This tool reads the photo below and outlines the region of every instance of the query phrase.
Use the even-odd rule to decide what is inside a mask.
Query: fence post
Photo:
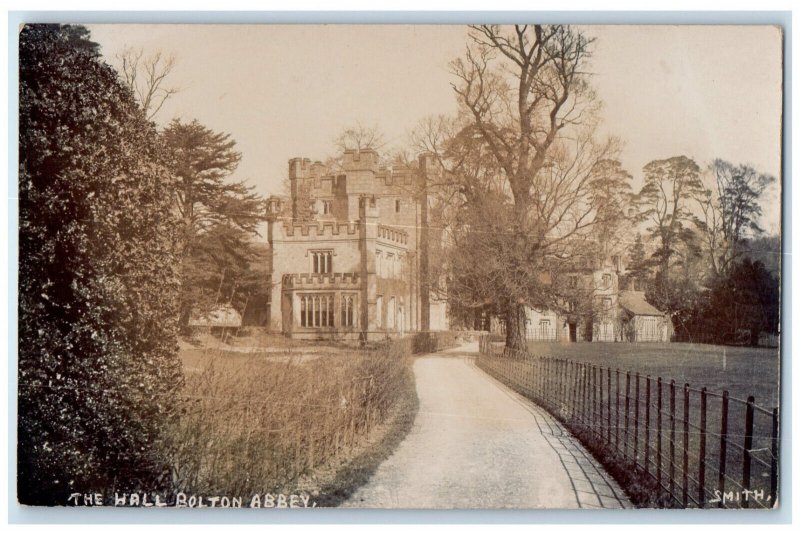
[[[658,485],[661,486],[662,474],[662,377],[657,377],[657,420],[656,424],[657,428],[656,466],[656,477]]]
[[[778,465],[779,441],[778,437],[779,433],[779,411],[777,407],[773,409],[772,418],[771,454],[770,485],[770,507],[774,507],[777,500],[778,488]]]
[[[563,359],[561,361],[561,376],[562,376],[560,397],[562,412],[564,412],[568,402],[568,361]]]
[[[701,390],[701,403],[700,426],[699,464],[698,485],[698,499],[699,507],[703,508],[705,504],[705,482],[706,460],[707,404],[707,390],[704,386]]]
[[[742,483],[743,489],[749,491],[751,482],[751,453],[753,437],[754,404],[755,402],[753,395],[747,398],[745,422],[745,432],[743,458]],[[742,503],[743,508],[749,508],[749,499],[745,499]]]
[[[599,436],[602,439],[603,434],[602,429],[603,424],[602,419],[602,379],[599,367],[593,365],[593,380],[595,384],[593,391],[593,401],[595,408],[594,412],[595,420],[595,434]]]
[[[587,428],[591,425],[590,402],[590,378],[589,365],[585,363],[584,368],[584,407],[583,412],[585,419],[585,427]]]
[[[598,414],[597,413],[597,367],[593,365],[591,367],[592,397],[592,434],[596,435],[598,430],[597,419]]]
[[[616,426],[615,435],[615,448],[618,453],[619,451],[620,422],[620,374],[619,369],[616,369],[615,376],[616,374],[616,415],[615,428]]]
[[[544,401],[546,399],[547,385],[547,357],[543,358],[539,358],[538,361],[540,366],[541,372],[541,378],[539,391],[538,395],[539,395],[540,400]]]
[[[728,417],[729,397],[729,392],[725,389],[722,394],[721,409],[720,444],[719,449],[719,457],[718,484],[717,486],[719,493],[724,495],[725,489],[727,450]],[[724,507],[723,500],[719,500],[719,508]]]
[[[633,452],[634,462],[634,467],[638,466],[638,439],[640,403],[640,376],[638,372],[635,375],[636,382],[635,383],[635,397],[634,420],[634,448]]]
[[[581,366],[581,423],[583,427],[587,424],[586,411],[588,405],[587,400],[588,391],[587,380],[588,382],[587,373],[587,365],[582,363]]]
[[[574,362],[569,361],[567,367],[568,379],[567,386],[568,390],[567,395],[567,403],[571,417],[572,419],[574,416],[575,382]]]
[[[572,393],[571,408],[572,418],[573,422],[576,419],[578,403],[578,362],[571,362],[572,374]]]
[[[555,405],[558,415],[561,411],[562,401],[562,372],[561,359],[555,359],[554,363],[555,367],[556,386],[555,391]]]
[[[539,399],[544,400],[547,398],[547,357],[538,359],[542,372],[542,379],[541,383],[539,387]]]
[[[670,380],[670,405],[669,409],[670,413],[670,454],[669,475],[670,493],[674,498],[675,490],[675,460],[676,420],[675,416],[676,412],[676,397],[675,380]]]
[[[650,409],[651,387],[651,379],[649,375],[646,378],[646,388],[645,411],[645,434],[643,443],[644,449],[644,462],[645,474],[649,474],[649,452],[650,448],[649,444],[650,434]]]
[[[549,401],[549,373],[550,361],[549,357],[545,357],[542,361],[543,369],[543,377],[542,400],[544,405],[548,407]]]
[[[581,374],[581,365],[579,362],[575,362],[573,368],[574,377],[573,394],[574,420],[579,422],[580,414],[580,409],[582,397],[581,383],[582,379]]]
[[[683,415],[683,459],[682,498],[684,508],[688,508],[688,467],[689,459],[688,455],[689,447],[689,384],[685,383],[683,391],[684,392]]]
[[[547,380],[545,376],[544,365],[544,359],[540,358],[536,358],[536,364],[539,368],[539,385],[536,392],[536,397],[538,397],[540,402],[544,399],[544,390],[547,385]]]
[[[590,380],[589,365],[585,363],[584,368],[584,406],[583,413],[585,417],[585,424],[587,429],[591,425],[590,402]]]
[[[606,412],[607,420],[607,441],[610,445],[611,441],[611,368],[606,369],[607,373],[607,408]]]
[[[626,372],[626,381],[625,404],[625,430],[624,434],[625,440],[624,454],[624,458],[627,459],[629,447],[629,416],[630,394],[630,372]]]

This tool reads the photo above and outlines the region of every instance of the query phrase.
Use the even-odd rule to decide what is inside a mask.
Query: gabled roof
[[[638,291],[620,291],[618,301],[620,306],[635,315],[663,316],[665,314],[646,301],[644,292]]]

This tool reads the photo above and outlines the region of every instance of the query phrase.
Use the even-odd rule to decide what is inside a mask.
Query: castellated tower
[[[377,152],[370,149],[346,150],[331,168],[307,158],[293,158],[287,163],[291,198],[280,200],[274,197],[269,200],[268,237],[272,259],[272,289],[268,323],[273,330],[295,338],[324,339],[376,340],[397,336],[420,329],[421,317],[428,323],[430,315],[419,310],[428,300],[420,297],[420,225],[422,209],[418,192],[420,168],[430,164],[382,166]]]

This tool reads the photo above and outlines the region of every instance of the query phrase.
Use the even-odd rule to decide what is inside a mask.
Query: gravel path
[[[415,361],[414,370],[419,401],[419,411],[412,430],[391,457],[382,464],[367,484],[358,490],[343,506],[379,508],[627,508],[632,506],[616,483],[564,428],[544,411],[479,370],[474,364],[475,347],[466,346],[447,353],[420,357]]]

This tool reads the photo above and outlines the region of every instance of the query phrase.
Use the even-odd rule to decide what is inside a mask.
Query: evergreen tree
[[[182,263],[183,268],[180,323],[182,328],[186,328],[192,315],[201,315],[210,311],[216,304],[235,301],[238,289],[240,294],[252,290],[249,286],[264,284],[250,270],[250,263],[258,260],[250,239],[258,235],[258,224],[265,220],[266,215],[263,200],[243,181],[229,180],[242,156],[235,149],[235,143],[228,134],[216,133],[195,121],[187,124],[174,119],[161,135],[169,156],[169,165],[177,179],[177,209],[183,220],[184,245]]]
[[[721,280],[713,289],[710,296],[708,308],[711,331],[720,336],[723,342],[735,341],[740,331],[749,331],[749,343],[753,346],[758,345],[760,333],[765,331],[777,334],[780,318],[780,295],[778,279],[770,274],[761,262],[745,259],[733,266],[727,277]]]
[[[625,283],[632,283],[633,289],[642,291],[648,279],[651,267],[647,257],[641,234],[637,233],[634,243],[630,247],[628,251],[628,263]],[[620,285],[625,287],[625,284]]]
[[[699,167],[693,160],[685,156],[677,156],[668,159],[651,161],[644,167],[645,181],[638,197],[643,209],[643,215],[650,223],[648,230],[658,245],[652,257],[658,268],[649,299],[656,307],[667,312],[674,313],[687,307],[688,301],[692,299],[691,280],[683,277],[683,273],[676,273],[673,281],[673,269],[679,267],[687,268],[696,255],[695,234],[691,224],[694,220],[690,206],[693,201],[703,190]]]

